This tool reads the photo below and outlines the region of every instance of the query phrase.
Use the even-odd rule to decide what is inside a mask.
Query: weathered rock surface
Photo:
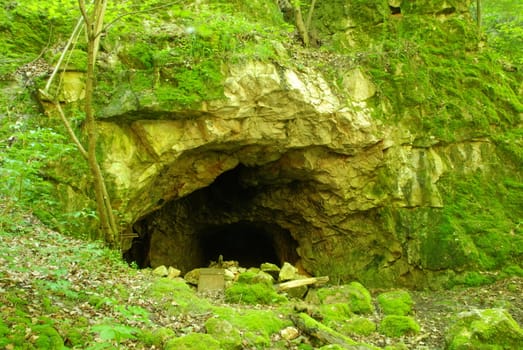
[[[297,253],[306,271],[317,274],[333,273],[332,269],[340,269],[343,276],[359,276],[379,259],[377,268],[386,272],[383,284],[398,282],[398,276],[414,274],[419,267],[430,269],[431,262],[424,262],[419,241],[405,242],[386,226],[388,213],[382,209],[393,203],[396,208],[426,207],[438,208],[444,205],[437,182],[448,171],[466,173],[481,169],[488,171],[484,157],[494,151],[488,140],[429,147],[413,147],[408,133],[383,126],[372,118],[370,109],[364,101],[343,101],[331,91],[323,78],[316,72],[299,73],[289,69],[281,71],[272,64],[250,63],[240,67],[231,67],[225,85],[227,100],[209,103],[203,111],[187,111],[191,118],[165,111],[166,119],[126,120],[125,115],[100,122],[100,137],[106,157],[102,163],[113,184],[114,200],[125,221],[131,224],[145,217],[151,242],[150,259],[152,266],[171,265],[186,270],[193,267],[202,254],[197,237],[206,227],[229,225],[240,222],[261,223],[283,230],[297,242]],[[238,170],[227,186],[212,189],[214,180],[232,169]],[[195,259],[188,262],[182,255],[184,251],[191,251]],[[467,247],[455,247],[460,255],[468,255]],[[278,255],[283,260],[291,253],[282,248]],[[353,86],[369,85],[356,81]],[[389,173],[386,179],[380,177],[383,172]],[[358,73],[352,79],[364,79]],[[196,192],[208,186],[212,190]]]
[[[172,76],[158,82],[150,75],[167,73],[148,71],[128,62],[129,43],[123,46],[118,56],[105,57],[105,74],[109,75],[119,59],[130,67],[125,83],[119,84],[118,76],[103,81],[111,83],[114,90],[103,91],[104,102],[98,106],[100,151],[103,168],[110,185],[113,203],[120,216],[122,230],[135,231],[147,245],[142,253],[151,266],[174,266],[185,273],[222,255],[227,260],[240,260],[241,266],[256,266],[267,261],[278,264],[288,261],[312,275],[326,275],[346,281],[357,279],[369,286],[405,285],[409,287],[438,286],[465,270],[476,266],[491,267],[497,264],[488,245],[471,236],[484,228],[468,222],[466,228],[458,227],[451,219],[459,213],[446,211],[455,192],[450,182],[478,175],[487,178],[503,164],[494,141],[481,132],[464,133],[444,142],[429,131],[423,131],[423,120],[429,120],[441,108],[430,105],[420,87],[408,88],[407,73],[399,63],[388,79],[406,82],[396,88],[401,99],[392,101],[380,95],[380,88],[363,66],[348,64],[337,71],[343,73],[338,86],[314,65],[296,66],[286,63],[281,53],[281,62],[242,61],[237,63],[222,63],[223,98],[208,99],[197,105],[181,107],[168,98],[177,86]],[[372,26],[380,26],[389,9],[386,1],[375,9],[361,8],[368,17],[349,18],[348,12],[341,15],[338,31],[347,45],[356,47],[361,40],[351,40],[365,20]],[[442,22],[455,14],[465,16],[466,6],[455,1],[441,5],[417,1],[402,5],[402,13],[418,16],[438,14]],[[70,83],[66,95],[72,101],[81,97],[81,84]],[[385,122],[379,116],[396,113],[399,122]],[[172,25],[173,35],[184,35],[181,29]],[[516,228],[506,223],[505,235]],[[126,240],[123,249],[128,249],[133,242]],[[413,93],[415,103],[404,97]],[[146,27],[148,35],[153,35],[154,28]],[[391,1],[393,7],[401,2]]]
[[[485,309],[460,313],[448,332],[447,341],[448,349],[452,350],[480,348],[514,349],[520,348],[523,343],[523,330],[506,310],[500,309]]]

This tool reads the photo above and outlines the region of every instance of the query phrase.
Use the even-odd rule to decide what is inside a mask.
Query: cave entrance
[[[297,244],[287,231],[273,224],[263,223],[240,222],[234,224],[222,225],[209,227],[198,234],[202,253],[203,262],[216,261],[220,255],[225,260],[233,260],[238,261],[240,266],[245,267],[258,267],[263,263],[268,262],[280,265],[286,261],[295,263],[297,259],[296,249]]]
[[[297,251],[298,244],[290,232],[279,224],[271,211],[256,204],[256,198],[267,190],[267,186],[249,185],[241,180],[243,175],[252,176],[254,169],[241,165],[218,176],[212,184],[196,191],[185,197],[167,203],[161,208],[135,223],[134,230],[139,237],[135,239],[131,248],[123,255],[127,262],[136,262],[139,267],[173,266],[185,272],[195,268],[208,266],[211,261],[217,261],[220,255],[225,260],[235,260],[243,267],[259,267],[260,263],[269,262],[280,265],[284,262],[296,263],[299,257]]]

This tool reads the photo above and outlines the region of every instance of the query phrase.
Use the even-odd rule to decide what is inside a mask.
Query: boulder
[[[153,276],[154,275],[160,277],[167,277],[169,273],[169,272],[166,266],[165,265],[161,265],[157,267],[152,271]]]
[[[279,272],[278,279],[280,282],[287,281],[299,278],[298,271],[298,269],[291,264],[287,262],[285,262],[281,268]]]
[[[211,335],[214,339],[218,340],[223,350],[231,350],[242,349],[242,340],[241,335],[239,330],[233,327],[231,323],[226,320],[215,317],[211,317],[205,322],[205,326],[207,334]]]
[[[264,272],[265,272],[271,275],[275,280],[278,279],[279,273],[280,273],[280,269],[276,264],[270,263],[264,263],[260,265],[260,269]]]
[[[181,271],[180,270],[170,266],[168,269],[168,272],[167,277],[171,279],[173,279],[179,277],[181,275]]]
[[[370,293],[363,285],[358,282],[352,282],[346,285],[328,287],[320,288],[310,295],[307,296],[308,300],[317,304],[345,304],[350,312],[358,314],[367,314],[375,311]]]
[[[186,273],[184,276],[185,281],[190,284],[194,285],[198,285],[198,284],[200,277],[200,268],[196,268]]]
[[[409,315],[412,311],[413,301],[408,291],[400,290],[396,290],[382,293],[378,295],[377,300],[380,306],[382,312],[387,315],[395,315],[404,316]]]
[[[378,330],[383,334],[389,337],[400,337],[409,334],[416,334],[420,332],[420,326],[414,318],[407,316],[387,315],[381,320]]]
[[[523,343],[523,330],[508,312],[503,309],[495,308],[493,309],[476,309],[471,311],[463,312],[457,315],[446,336],[447,349],[452,350],[481,349],[501,349],[505,350],[516,349],[520,349]]]

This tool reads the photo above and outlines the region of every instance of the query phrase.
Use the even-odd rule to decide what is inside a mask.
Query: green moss
[[[511,265],[506,267],[501,271],[506,274],[510,276],[514,276],[523,277],[523,268],[518,265]]]
[[[64,337],[70,345],[74,347],[74,346],[79,347],[83,346],[89,342],[91,337],[89,333],[80,325],[76,324],[67,329],[63,331]]]
[[[407,291],[401,290],[397,290],[383,293],[377,296],[377,300],[383,313],[387,315],[393,315],[406,316],[412,312],[413,301],[410,295]]]
[[[455,230],[465,233],[477,248],[478,254],[476,261],[479,266],[484,269],[498,269],[508,265],[513,265],[523,258],[523,233],[518,224],[523,216],[523,210],[520,204],[523,200],[523,194],[517,186],[512,186],[513,181],[504,180],[504,173],[485,173],[477,172],[466,176],[450,175],[441,182],[446,205],[443,212],[449,225]]]
[[[351,317],[351,312],[349,307],[347,303],[330,303],[328,304],[323,304],[318,307],[318,313],[322,316],[324,323],[332,327],[333,327],[333,324],[338,324],[347,320]]]
[[[188,107],[198,108],[202,102],[224,98],[223,91],[223,63],[250,60],[261,60],[266,61],[276,59],[278,55],[275,48],[277,42],[284,39],[289,29],[284,24],[276,4],[263,2],[236,3],[213,1],[195,11],[188,11],[181,5],[174,5],[164,11],[165,20],[171,22],[176,27],[166,31],[161,27],[136,31],[136,22],[144,15],[153,27],[161,24],[150,21],[149,15],[137,14],[136,18],[123,18],[114,25],[105,39],[105,44],[109,49],[113,46],[118,49],[124,72],[135,71],[135,75],[147,75],[151,80],[143,82],[133,77],[122,80],[120,73],[114,71],[114,66],[102,72],[102,79],[108,87],[103,92],[113,99],[117,99],[129,90],[127,83],[131,83],[130,89],[134,92],[142,108],[161,110],[175,110]],[[244,15],[256,11],[256,17]],[[101,100],[100,110],[104,104]],[[122,49],[120,43],[125,43]],[[128,112],[123,109],[120,113]]]
[[[197,297],[194,292],[184,281],[162,278],[155,281],[148,289],[148,295],[153,298],[162,303],[168,308],[171,313],[178,314],[183,312],[196,313],[208,312],[211,308],[210,303],[206,300]]]
[[[209,334],[219,341],[222,349],[227,350],[233,350],[242,348],[242,341],[240,331],[232,326],[232,324],[226,320],[220,319],[216,317],[212,317],[205,322],[205,327],[207,331],[207,334]]]
[[[138,42],[126,48],[126,50],[121,53],[120,57],[125,65],[132,69],[145,69],[145,70],[153,68],[153,58],[154,52],[152,46],[142,42]]]
[[[471,272],[466,272],[462,274],[455,276],[452,281],[453,284],[469,286],[470,287],[474,287],[491,284],[495,281],[495,278],[491,275],[486,274],[474,271],[469,271]]]
[[[237,282],[230,287],[226,289],[225,296],[226,294],[226,301],[234,303],[257,304],[275,304],[287,301],[284,296],[277,293],[272,286],[265,283],[257,283],[251,284]]]
[[[87,69],[87,54],[84,50],[74,49],[69,51],[68,51],[62,63],[61,68],[72,71],[80,71],[85,72]],[[56,65],[62,54],[61,52],[57,54],[52,58],[52,65]]]
[[[271,336],[286,327],[293,324],[286,318],[280,317],[278,310],[251,310],[247,309],[241,310],[232,309],[232,308],[219,307],[214,309],[215,314],[222,319],[227,321],[236,329],[240,330],[245,340],[256,347],[268,347],[271,343]]]
[[[500,309],[488,309],[484,310],[477,310],[460,314],[448,331],[447,340],[447,349],[451,350],[474,349],[493,349],[506,350],[519,348],[523,341],[523,331],[517,323],[507,311]]]
[[[409,316],[387,315],[382,320],[379,326],[379,331],[383,334],[390,337],[400,337],[404,335],[411,334],[415,334],[419,333],[420,329],[419,325],[413,318]]]
[[[376,331],[376,324],[372,321],[364,317],[358,316],[353,316],[349,319],[337,329],[343,334],[354,335],[368,336]]]
[[[209,334],[195,333],[190,333],[190,334],[177,338],[168,341],[165,345],[164,350],[188,350],[192,349],[196,350],[200,350],[204,349],[209,350],[221,350],[220,343],[216,340]]]
[[[41,325],[36,325],[31,327],[33,332],[38,336],[33,344],[39,349],[55,349],[59,350],[63,349],[64,345],[64,341],[56,329],[51,326],[52,325],[45,324]]]
[[[175,333],[172,329],[163,327],[157,329],[152,332],[152,337],[153,341],[151,345],[154,345],[159,348],[163,348],[167,341],[174,337],[175,337]]]
[[[374,309],[370,293],[363,285],[358,282],[352,282],[346,285],[318,289],[317,294],[319,301],[323,304],[346,303],[350,311],[354,313],[361,314],[371,313]]]
[[[39,56],[50,43],[56,43],[65,38],[68,34],[73,25],[73,21],[78,17],[69,15],[78,5],[73,1],[69,0],[51,4],[49,2],[37,0],[30,4],[6,3],[0,9],[0,34],[2,38],[0,42],[0,50],[2,53],[2,63],[0,66],[0,77],[12,73],[19,67],[34,60]]]

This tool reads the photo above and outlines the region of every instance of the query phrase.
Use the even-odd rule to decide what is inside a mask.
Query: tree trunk
[[[477,22],[478,28],[481,28],[482,15],[481,6],[481,0],[476,0],[476,10]]]
[[[87,58],[88,60],[86,78],[84,107],[86,116],[85,123],[88,140],[87,155],[89,167],[93,177],[95,195],[101,230],[103,235],[103,239],[110,247],[117,248],[119,244],[117,237],[118,232],[110,200],[107,191],[104,178],[97,160],[96,153],[97,135],[96,124],[93,107],[93,98],[95,78],[95,68],[97,55],[105,10],[107,4],[107,0],[95,0],[91,17],[87,13],[84,0],[79,0],[80,8],[86,25],[87,41]]]
[[[303,20],[303,15],[302,17],[301,9],[299,5],[293,3],[292,5],[293,7],[295,19],[296,27],[305,47],[308,47],[310,42],[309,37],[308,31]]]
[[[310,28],[312,20],[313,13],[316,1],[317,0],[312,0],[309,10],[305,27],[308,33],[310,30]]]

